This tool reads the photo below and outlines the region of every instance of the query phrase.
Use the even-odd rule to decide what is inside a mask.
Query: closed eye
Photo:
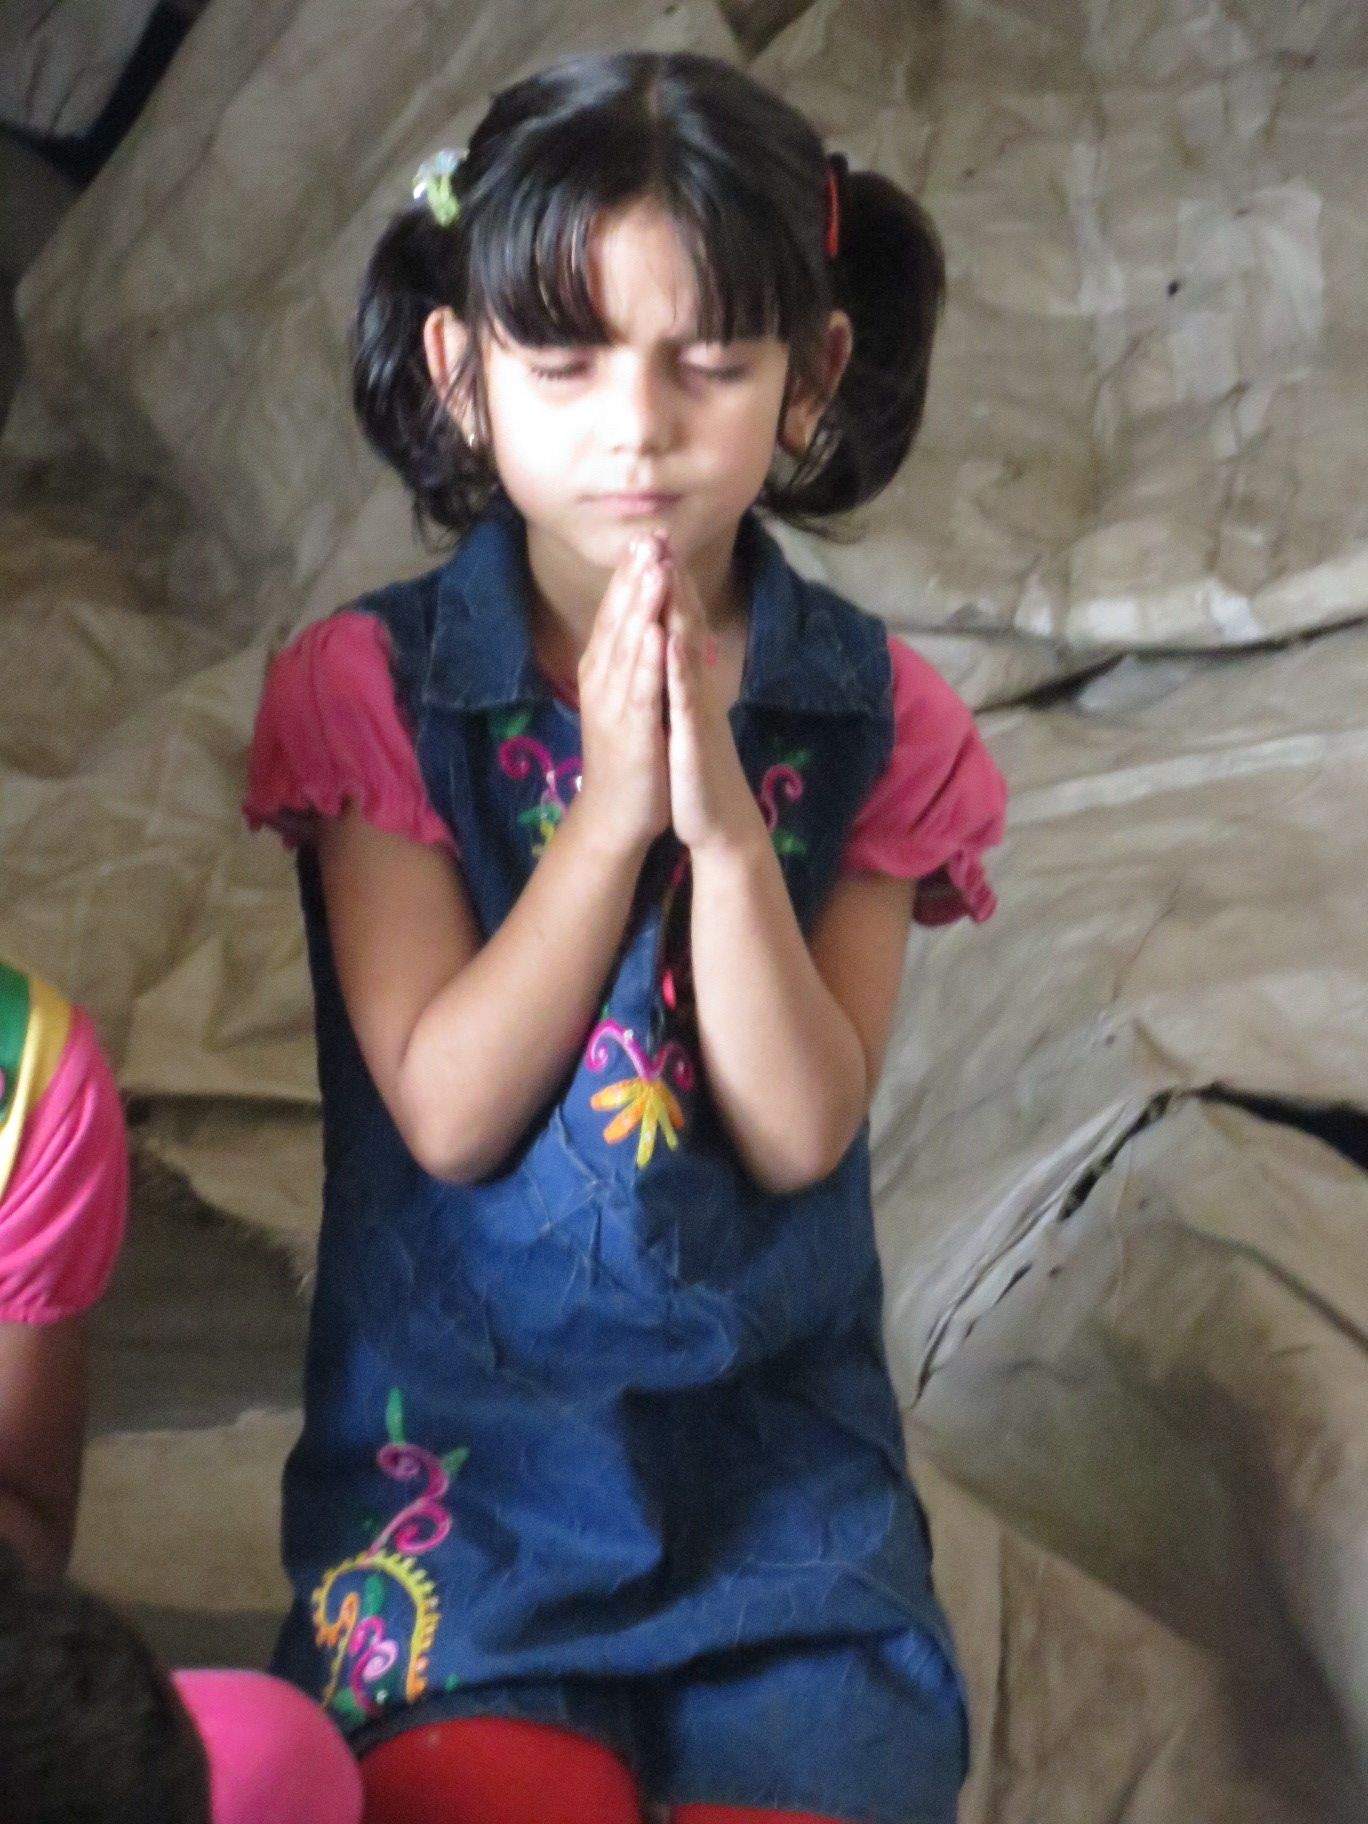
[[[719,367],[689,362],[680,362],[679,370],[687,379],[726,383],[741,380],[750,372],[746,364],[735,364]],[[591,364],[583,358],[551,365],[528,362],[528,371],[537,378],[549,382],[564,382],[584,377]]]
[[[587,363],[580,361],[558,366],[542,366],[535,364],[529,364],[531,372],[538,377],[549,380],[564,380],[580,376],[586,371]]]

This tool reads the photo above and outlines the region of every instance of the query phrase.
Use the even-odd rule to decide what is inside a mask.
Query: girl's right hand
[[[668,571],[655,540],[645,537],[635,540],[613,574],[598,611],[577,672],[582,740],[582,782],[577,802],[581,822],[592,820],[602,839],[613,847],[643,854],[671,822],[667,741],[664,721],[665,657],[664,608],[670,586]]]

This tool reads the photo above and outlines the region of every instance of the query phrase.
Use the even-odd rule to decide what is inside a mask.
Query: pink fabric
[[[427,799],[412,739],[399,710],[389,666],[389,635],[374,615],[346,609],[307,628],[276,656],[269,669],[253,736],[244,813],[252,827],[271,826],[292,846],[307,835],[314,816],[336,817],[350,804],[377,827],[455,852],[454,838]]]
[[[128,1199],[128,1160],[125,1127],[118,1092],[88,1014],[76,1008],[67,1041],[52,1081],[30,1113],[9,1182],[0,1201],[0,1321],[45,1325],[83,1312],[97,1301],[108,1285],[124,1234]]]
[[[363,1811],[360,1770],[338,1729],[324,1711],[293,1686],[256,1671],[206,1670],[174,1672],[174,1683],[204,1743],[210,1767],[212,1824],[358,1824]]]
[[[919,880],[914,916],[924,925],[946,924],[966,914],[979,923],[991,916],[997,902],[983,868],[983,851],[1001,841],[1004,832],[1006,784],[978,733],[969,708],[933,666],[891,633],[888,642],[893,671],[894,745],[890,761],[864,803],[847,840],[842,863],[846,870],[884,873]]]
[[[360,610],[346,610],[307,628],[275,659],[269,672],[254,735],[244,813],[254,828],[269,824],[292,846],[306,835],[314,815],[336,815],[350,803],[381,828],[456,852],[453,837],[428,800],[411,737],[404,725],[390,673],[388,634],[379,619]],[[1003,835],[1006,788],[963,700],[928,662],[891,634],[895,730],[893,754],[855,821],[842,858],[845,870],[879,872],[919,880],[914,916],[924,925],[944,924],[965,915],[982,922],[997,906],[981,858]]]

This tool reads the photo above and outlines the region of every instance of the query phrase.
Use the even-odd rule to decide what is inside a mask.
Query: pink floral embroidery
[[[602,1135],[608,1144],[617,1144],[635,1129],[640,1128],[635,1164],[639,1170],[653,1157],[657,1134],[662,1132],[670,1149],[678,1147],[678,1135],[685,1125],[685,1114],[667,1079],[669,1075],[680,1090],[687,1092],[695,1087],[695,1070],[679,1041],[667,1040],[654,1055],[647,1055],[631,1031],[610,1018],[599,1022],[591,1035],[584,1057],[589,1068],[597,1072],[606,1068],[610,1058],[609,1041],[618,1043],[634,1067],[635,1075],[617,1081],[594,1093],[589,1104],[597,1111],[619,1110]]]
[[[316,1641],[333,1652],[330,1677],[322,1699],[346,1723],[356,1724],[377,1714],[395,1695],[412,1704],[427,1690],[427,1668],[440,1617],[436,1587],[416,1560],[446,1539],[454,1522],[442,1500],[469,1453],[462,1447],[441,1457],[404,1439],[402,1394],[394,1388],[385,1410],[389,1440],[377,1453],[377,1465],[396,1482],[423,1482],[423,1489],[382,1528],[364,1551],[329,1570],[311,1596]],[[413,1610],[401,1689],[391,1689],[384,1682],[400,1662],[400,1645],[387,1631],[385,1619],[386,1582],[403,1592]],[[330,1613],[331,1598],[346,1583],[336,1615]]]
[[[536,803],[519,813],[518,821],[535,829],[531,852],[538,858],[556,831],[580,786],[582,762],[578,755],[558,762],[543,743],[524,732],[531,717],[527,711],[509,718],[496,728],[501,737],[498,755],[500,767],[509,778],[520,782],[535,776],[541,781],[542,790]]]
[[[800,772],[809,764],[810,754],[804,750],[790,755],[783,760],[769,766],[763,776],[757,795],[767,828],[770,832],[776,849],[781,856],[790,854],[801,855],[807,852],[806,842],[791,831],[779,827],[780,809],[775,797],[780,794],[791,805],[803,797],[806,786]]]

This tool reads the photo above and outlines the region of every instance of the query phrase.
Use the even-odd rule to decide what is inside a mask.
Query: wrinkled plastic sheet
[[[1363,1174],[1320,1142],[1203,1098],[1214,1087],[1315,1105],[1363,1102],[1368,921],[1368,644],[1363,591],[1364,257],[1357,202],[1368,174],[1363,18],[1349,5],[1014,3],[925,7],[817,0],[751,66],[809,110],[838,146],[917,188],[945,235],[951,282],[922,440],[897,482],[841,544],[782,534],[796,562],[885,614],[969,696],[1014,793],[995,921],[914,936],[872,1126],[891,1358],[974,1702],[975,1754],[965,1819],[1306,1824],[1363,1816],[1366,1721]],[[422,156],[466,137],[491,88],[569,47],[644,42],[744,56],[715,8],[380,5],[342,19],[340,0],[212,0],[129,140],[61,223],[19,292],[30,368],[5,436],[0,588],[17,667],[0,718],[0,949],[55,977],[94,1009],[148,1147],[307,1269],[318,1215],[318,1130],[307,975],[291,865],[237,819],[245,745],[268,651],[288,629],[379,581],[427,566],[402,501],[348,423],[343,337],[361,260]],[[294,1415],[251,1415],[215,1434],[136,1434],[96,1444],[80,1545],[81,1571],[140,1604],[217,1611],[276,1602],[275,1478]],[[147,1557],[148,1487],[177,1481],[177,1563]]]
[[[93,126],[110,99],[153,14],[158,0],[11,0],[7,0],[0,17],[0,121],[35,134],[60,138],[80,137]]]

